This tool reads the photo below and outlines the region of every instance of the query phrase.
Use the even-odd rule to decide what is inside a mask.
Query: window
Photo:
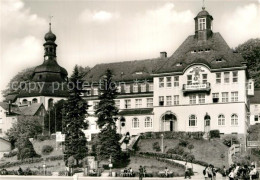
[[[152,126],[152,119],[150,117],[146,117],[145,120],[145,128],[151,128]]]
[[[132,128],[139,128],[139,119],[137,118],[133,118],[132,121]]]
[[[98,88],[94,88],[93,91],[93,95],[98,95]]]
[[[224,83],[229,83],[229,77],[230,73],[228,72],[224,72]]]
[[[153,98],[147,98],[147,107],[153,107]]]
[[[235,92],[231,92],[231,102],[237,102],[238,100],[238,92],[237,91]]]
[[[258,121],[259,119],[259,115],[255,115],[254,118],[255,121]]]
[[[219,93],[212,93],[213,98],[213,102],[216,103],[219,101]]]
[[[146,84],[144,83],[142,84],[141,85],[141,92],[146,92]]]
[[[221,73],[216,73],[216,84],[220,84],[221,82]]]
[[[142,99],[135,99],[135,107],[138,108],[142,107]]]
[[[231,125],[238,125],[238,116],[235,114],[234,113],[231,117]]]
[[[164,106],[164,96],[159,96],[159,106]]]
[[[192,75],[187,75],[187,85],[191,85],[192,83]]]
[[[138,92],[138,84],[134,84],[133,87],[133,92],[136,93]]]
[[[178,87],[179,85],[179,76],[174,76],[174,87]]]
[[[172,85],[171,77],[166,77],[166,81],[167,87],[171,87]]]
[[[151,82],[149,85],[149,91],[153,91],[153,84]]]
[[[189,118],[189,126],[197,126],[197,119],[196,115],[191,115]]]
[[[205,30],[206,28],[206,18],[200,18],[198,19],[199,23],[198,30]]]
[[[196,104],[196,95],[191,95],[189,96],[190,100],[190,104]]]
[[[222,102],[228,102],[228,92],[222,92]]]
[[[32,103],[37,103],[38,101],[35,97],[32,101]]]
[[[202,82],[203,84],[207,84],[207,74],[202,74]]]
[[[166,105],[168,106],[172,105],[172,96],[166,96]]]
[[[130,85],[125,85],[125,93],[130,93]]]
[[[233,76],[233,83],[237,83],[238,81],[238,73],[239,72],[236,71],[232,72]]]
[[[164,86],[164,78],[159,78],[159,88],[165,87]]]
[[[22,104],[27,104],[28,103],[27,99],[23,99]]]
[[[48,101],[48,108],[50,108],[54,106],[54,101],[51,97]]]
[[[222,114],[218,116],[218,125],[220,126],[225,125],[225,116]]]
[[[93,103],[93,108],[95,111],[98,107],[99,102],[95,101]]]
[[[200,94],[198,95],[199,99],[199,104],[204,104],[205,102],[205,94]]]
[[[132,100],[128,99],[126,100],[125,101],[125,109],[127,109],[131,108],[131,101]]]
[[[120,108],[120,100],[115,100],[115,105],[119,110]]]
[[[3,119],[1,117],[0,119],[0,123],[2,124],[3,123]]]
[[[174,95],[174,105],[179,105],[179,95]]]

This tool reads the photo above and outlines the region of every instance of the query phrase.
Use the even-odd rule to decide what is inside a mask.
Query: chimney
[[[160,52],[160,58],[165,59],[163,58],[167,58],[167,52]]]

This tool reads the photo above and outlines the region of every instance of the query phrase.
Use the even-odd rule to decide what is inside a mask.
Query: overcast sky
[[[146,59],[159,57],[159,51],[166,51],[170,56],[185,39],[189,35],[194,34],[194,18],[201,9],[202,5],[202,0],[177,1],[173,0],[171,1],[155,0],[151,1],[145,0],[126,0],[122,1],[98,0],[94,1],[80,0],[0,0],[1,21],[0,22],[1,36],[0,43],[0,90],[4,89],[12,77],[20,71],[28,67],[39,65],[43,62],[43,50],[44,36],[48,31],[49,15],[55,16],[52,20],[52,31],[57,35],[57,59],[59,64],[66,69],[70,75],[75,64],[92,67],[98,63],[132,60]],[[205,0],[206,10],[214,17],[213,28],[213,32],[220,32],[224,38],[231,47],[235,47],[249,39],[260,37],[260,0],[244,0],[242,1],[230,0],[215,1],[211,0]]]

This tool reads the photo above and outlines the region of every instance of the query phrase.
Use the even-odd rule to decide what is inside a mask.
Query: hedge
[[[12,162],[8,162],[2,163],[0,164],[0,168],[6,168],[14,166],[19,166],[25,164],[37,163],[43,161],[43,160],[50,161],[62,160],[63,159],[63,155],[60,155],[56,156],[52,156],[45,158],[33,158],[21,160],[16,161]]]
[[[200,131],[196,132],[184,132],[180,131],[176,132],[169,131],[167,132],[149,132],[141,133],[140,138],[143,139],[160,139],[162,134],[164,135],[164,139],[195,139],[199,140],[203,139],[204,132]]]

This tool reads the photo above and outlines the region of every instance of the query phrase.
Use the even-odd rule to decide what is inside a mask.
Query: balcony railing
[[[211,86],[209,82],[208,82],[204,84],[192,84],[186,85],[188,84],[183,84],[183,92],[184,94],[198,92],[203,92],[210,93],[211,89]]]

